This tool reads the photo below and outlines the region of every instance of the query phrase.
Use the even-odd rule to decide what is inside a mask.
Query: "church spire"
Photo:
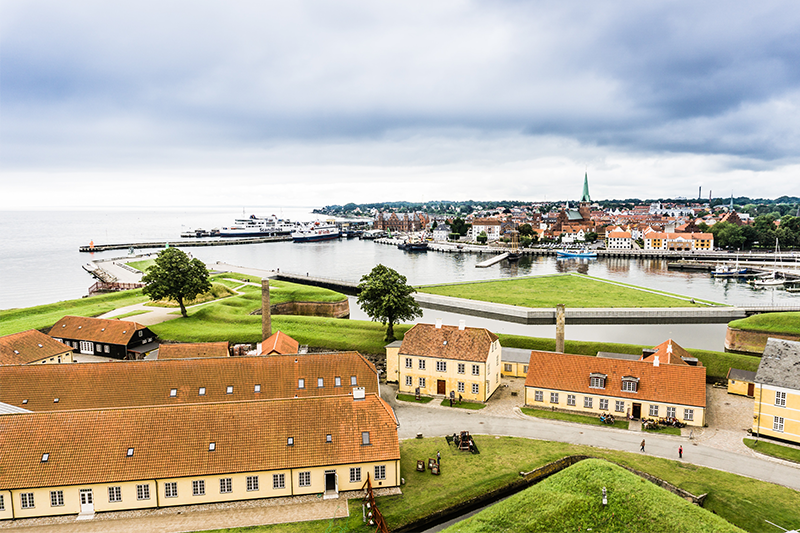
[[[591,199],[589,194],[588,181],[588,171],[585,175],[583,190],[582,196],[580,201],[582,202],[586,202],[591,203]]]

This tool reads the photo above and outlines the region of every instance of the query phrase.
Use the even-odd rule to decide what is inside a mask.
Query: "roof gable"
[[[498,340],[497,336],[484,328],[474,328],[466,327],[462,330],[455,326],[443,325],[439,328],[432,324],[423,324],[419,323],[408,330],[404,336],[399,354],[481,362],[487,361],[493,342]]]
[[[146,329],[146,327],[135,322],[110,319],[70,316],[65,316],[54,325],[49,332],[50,336],[56,338],[64,338],[120,345],[127,345],[137,331]]]
[[[297,354],[299,351],[299,342],[282,332],[280,330],[262,342],[261,349],[261,353],[266,355],[279,354],[277,355],[288,354]]]
[[[30,330],[0,337],[0,364],[5,365],[27,364],[43,359],[73,352],[71,347],[37,330]]]

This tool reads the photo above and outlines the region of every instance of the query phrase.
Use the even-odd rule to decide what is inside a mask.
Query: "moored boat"
[[[220,237],[256,237],[290,235],[297,227],[298,225],[288,220],[280,219],[273,215],[269,217],[258,217],[252,214],[249,218],[235,219],[234,224],[231,226],[221,228],[218,233]]]
[[[335,224],[317,221],[309,224],[299,224],[298,229],[290,234],[294,242],[312,242],[336,239],[340,237],[340,230]]]
[[[557,257],[583,258],[597,258],[597,253],[585,249],[577,251],[571,251],[566,249],[564,250],[559,250],[557,253]]]

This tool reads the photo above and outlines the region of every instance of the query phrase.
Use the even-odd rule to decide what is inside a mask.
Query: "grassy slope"
[[[729,323],[729,327],[739,329],[751,331],[760,331],[800,335],[800,312],[787,312],[783,313],[769,313],[754,315],[746,318],[733,321]]]
[[[549,532],[556,531],[583,531],[589,529],[600,531],[634,531],[642,533],[681,532],[738,532],[742,531],[718,516],[704,510],[620,467],[601,460],[585,460],[557,473],[544,481],[444,530],[447,533],[492,533],[499,531]],[[608,506],[602,506],[601,494],[604,487],[608,492]]]
[[[775,443],[769,442],[763,439],[758,441],[750,438],[745,438],[743,441],[745,445],[754,450],[761,453],[782,459],[795,462],[800,463],[800,449],[790,447]]]
[[[418,287],[420,292],[484,301],[529,307],[553,307],[557,304],[562,303],[569,307],[583,308],[596,307],[702,307],[699,303],[695,304],[660,291],[653,291],[636,286],[611,283],[585,276],[573,275],[557,275],[482,282],[476,282]]]

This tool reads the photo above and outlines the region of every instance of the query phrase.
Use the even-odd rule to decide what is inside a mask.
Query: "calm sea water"
[[[560,260],[550,257],[524,257],[516,264],[503,263],[487,268],[475,268],[475,264],[489,257],[477,254],[407,253],[390,246],[352,239],[326,242],[298,244],[287,242],[235,246],[187,248],[193,255],[208,263],[220,261],[243,266],[294,272],[356,281],[378,263],[394,268],[415,285],[567,272],[576,272],[730,304],[766,304],[797,301],[798,296],[779,290],[756,290],[739,282],[713,279],[706,273],[667,271],[667,261],[615,259],[585,260],[574,259]],[[125,250],[89,254],[79,253],[79,247],[93,241],[98,244],[169,240],[173,246],[180,246],[182,231],[199,227],[207,229],[228,225],[243,214],[241,208],[166,208],[162,209],[138,209],[51,211],[0,211],[0,225],[3,229],[2,260],[0,264],[0,309],[23,307],[82,297],[94,280],[80,267],[93,259],[126,256]],[[685,346],[720,349],[724,326],[664,326],[618,327],[570,326],[569,331],[584,331],[587,338],[649,343],[642,338],[671,335],[678,340],[680,329],[687,329]],[[311,213],[311,207],[281,208],[267,207],[248,208],[244,214],[271,215],[305,221],[321,218]],[[529,335],[537,328],[550,332],[546,326],[524,326],[525,330],[506,324],[497,324],[495,330]],[[653,345],[664,339],[653,338]]]

